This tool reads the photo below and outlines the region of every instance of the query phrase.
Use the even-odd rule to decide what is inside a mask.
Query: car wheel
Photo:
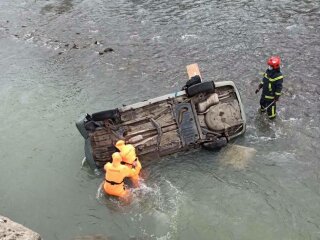
[[[118,109],[112,109],[114,110],[100,111],[102,112],[93,113],[92,116],[92,120],[97,121],[102,121],[108,119],[114,119],[118,117],[119,115]]]
[[[226,146],[228,142],[228,140],[224,137],[220,137],[222,138],[215,139],[217,140],[213,142],[203,143],[202,146],[204,149],[212,151],[220,150],[221,148]]]
[[[187,93],[188,97],[190,97],[194,96],[199,93],[207,93],[214,92],[215,87],[213,82],[211,80],[210,82],[206,82],[198,83],[187,88]]]
[[[196,75],[192,77],[186,82],[186,86],[187,88],[191,86],[196,84],[201,83],[201,79],[199,75]]]
[[[85,125],[84,119],[81,119],[76,122],[76,126],[81,135],[85,138],[83,139],[87,139],[89,136],[86,130]]]

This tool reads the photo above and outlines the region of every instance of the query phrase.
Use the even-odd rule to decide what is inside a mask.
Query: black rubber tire
[[[196,75],[192,77],[186,82],[186,86],[187,88],[191,86],[196,84],[201,83],[201,79],[199,75]]]
[[[92,120],[97,121],[102,121],[108,119],[115,119],[119,116],[119,112],[118,109],[113,109],[111,110],[103,111],[95,113],[92,114]]]
[[[196,84],[201,83],[201,79],[199,75],[194,75],[196,76],[191,77],[182,88],[182,90],[185,90],[191,86]]]
[[[220,137],[222,138],[219,138],[214,142],[203,143],[202,146],[205,149],[211,151],[215,151],[219,150],[224,147],[227,146],[228,142],[228,140],[224,137]]]
[[[89,137],[87,130],[85,128],[85,121],[82,117],[82,119],[80,119],[76,122],[76,126],[78,130],[85,140],[86,139]]]
[[[197,95],[195,94],[203,93],[207,93],[214,92],[215,86],[214,87],[214,82],[210,81],[211,82],[204,82],[193,85],[188,88],[187,89],[187,93],[188,97],[191,97]]]

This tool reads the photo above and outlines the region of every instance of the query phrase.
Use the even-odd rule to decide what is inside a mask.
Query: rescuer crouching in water
[[[136,175],[136,169],[134,168],[129,168],[128,166],[124,165],[121,164],[122,159],[120,153],[116,152],[112,154],[112,163],[108,162],[104,167],[105,171],[106,171],[104,184],[103,185],[105,193],[111,195],[115,196],[120,197],[120,199],[125,201],[129,201],[130,195],[130,191],[124,187],[124,178],[127,177],[131,177]]]
[[[138,187],[139,185],[139,181],[140,179],[139,174],[142,167],[140,162],[136,155],[135,147],[133,145],[129,144],[124,144],[126,143],[122,140],[120,140],[116,143],[116,147],[120,152],[120,154],[122,158],[122,160],[121,164],[123,164],[131,169],[135,169],[135,172],[130,178],[132,182],[134,187]]]

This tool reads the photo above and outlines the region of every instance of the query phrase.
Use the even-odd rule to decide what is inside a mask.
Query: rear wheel
[[[209,81],[211,82],[206,82],[198,83],[187,88],[187,93],[188,97],[191,97],[199,93],[207,93],[214,92],[215,87],[213,82]]]
[[[191,86],[196,84],[201,83],[201,79],[199,75],[196,75],[192,77],[186,82],[186,86],[187,88]]]

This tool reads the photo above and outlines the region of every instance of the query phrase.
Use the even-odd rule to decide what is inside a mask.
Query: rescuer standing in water
[[[120,154],[122,158],[122,160],[121,164],[123,164],[131,169],[135,169],[135,172],[130,178],[135,188],[139,186],[139,178],[140,180],[139,174],[142,167],[140,162],[137,156],[136,155],[135,147],[133,145],[129,144],[124,144],[126,143],[122,140],[120,140],[116,143],[116,147],[120,152]]]
[[[276,115],[276,102],[279,101],[279,98],[281,94],[283,81],[283,76],[280,70],[280,65],[281,61],[279,56],[273,56],[268,59],[267,63],[269,67],[264,74],[264,76],[258,87],[255,92],[257,94],[260,90],[262,87],[262,93],[260,101],[260,105],[261,105],[260,111],[263,112],[267,111],[267,112],[269,119],[275,119]]]
[[[115,196],[119,197],[123,200],[128,201],[130,196],[130,191],[124,187],[124,178],[127,177],[131,177],[135,175],[136,173],[136,169],[132,168],[127,167],[129,166],[123,165],[121,163],[122,159],[120,153],[116,152],[112,154],[112,163],[109,162],[105,164],[104,168],[106,172],[105,176],[105,180],[103,185],[105,193]]]

